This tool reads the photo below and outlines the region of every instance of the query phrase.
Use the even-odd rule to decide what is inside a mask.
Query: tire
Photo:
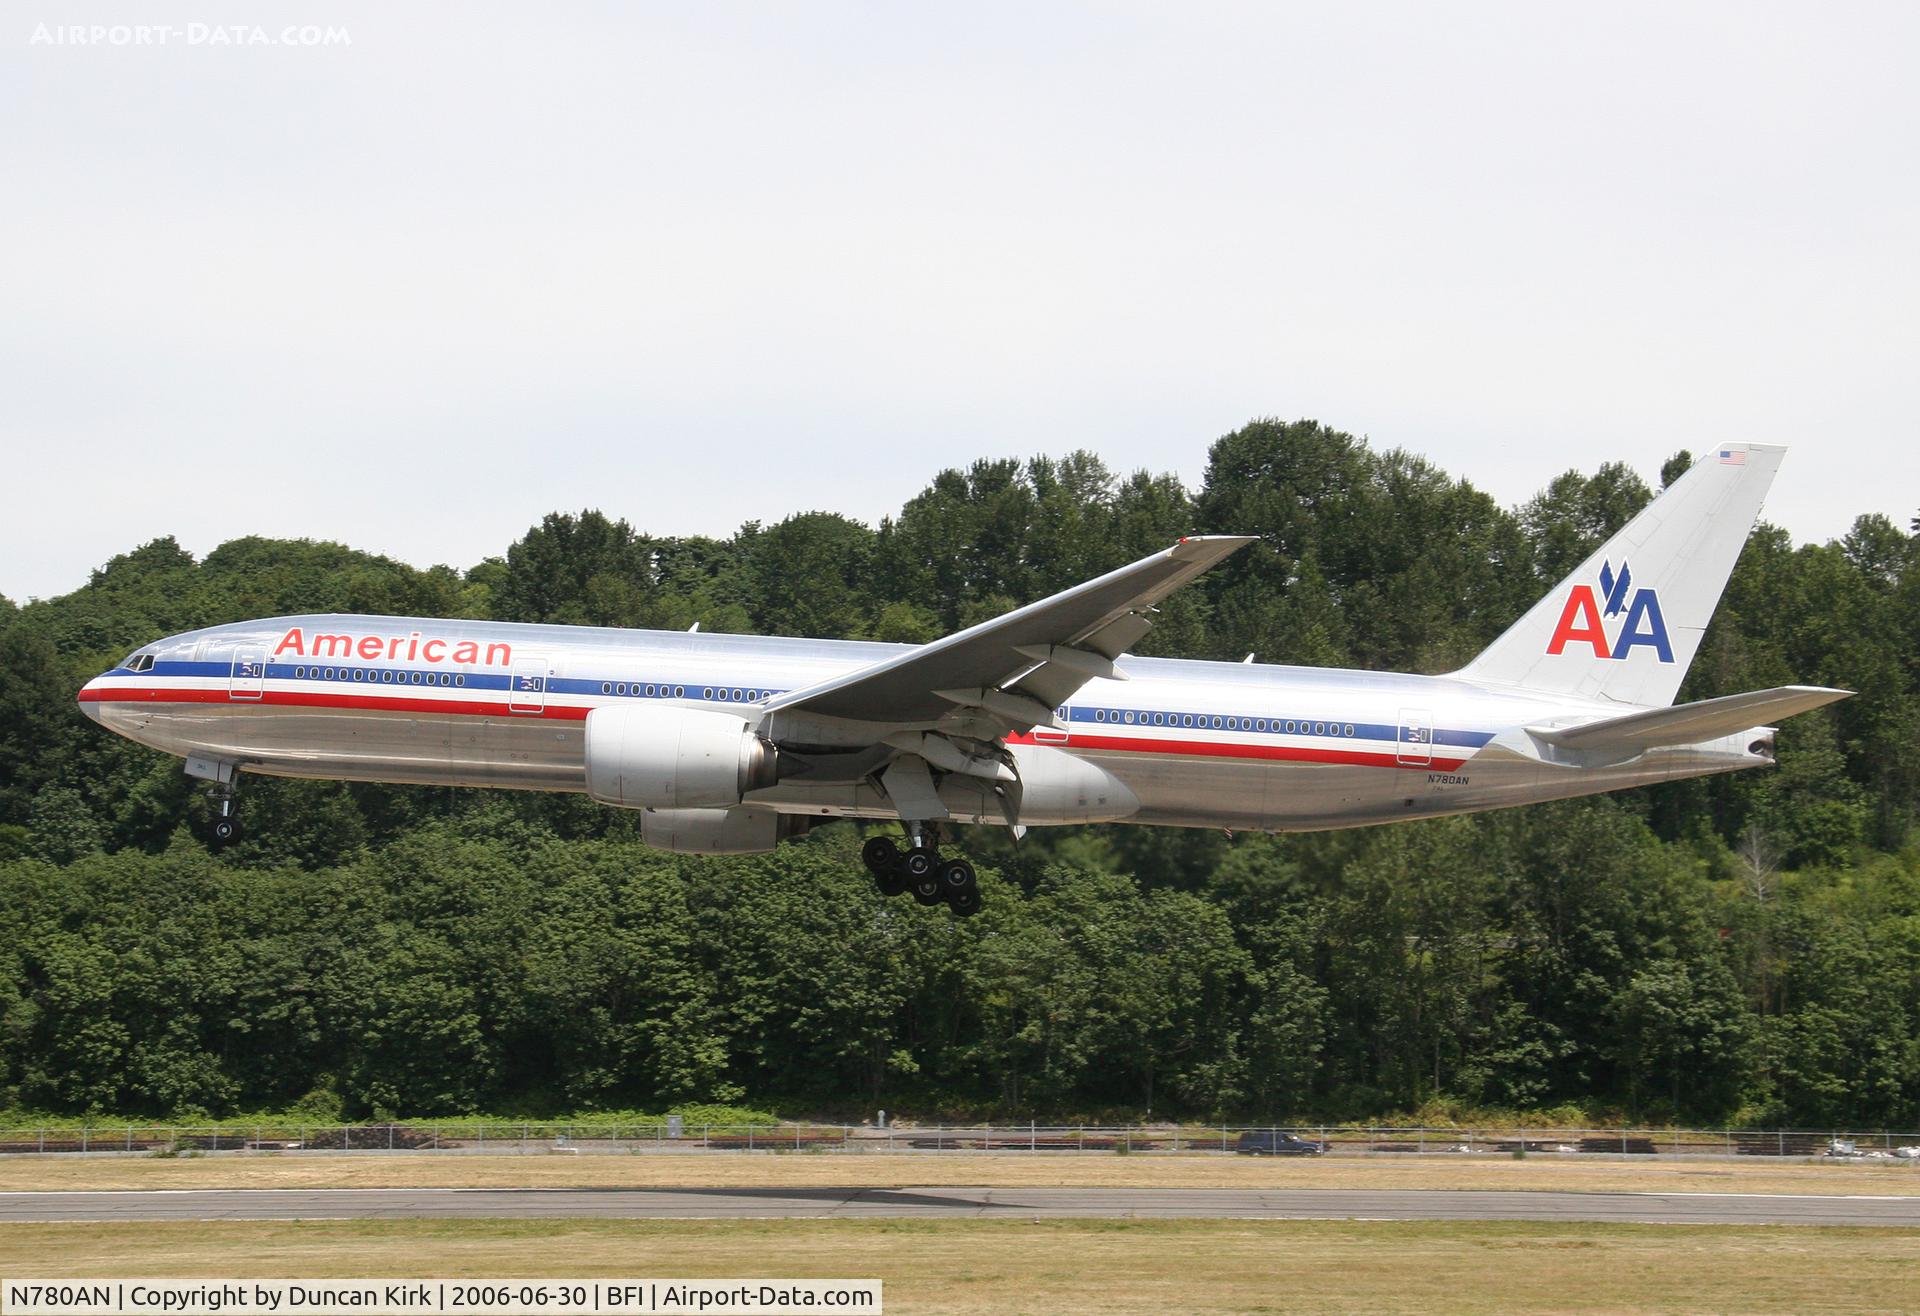
[[[966,918],[978,913],[984,903],[977,887],[970,887],[961,891],[950,893],[946,899],[955,917]]]
[[[925,877],[912,881],[908,888],[917,904],[927,907],[935,906],[943,902],[944,897],[937,877],[930,873]]]
[[[900,871],[913,883],[917,884],[923,880],[933,878],[936,860],[933,851],[928,847],[916,847],[906,852],[900,863]]]
[[[964,859],[954,859],[940,866],[939,877],[944,892],[950,897],[962,892],[977,889],[977,881],[975,872],[970,864]]]
[[[237,822],[232,817],[220,817],[214,823],[212,829],[213,839],[219,844],[224,846],[232,843],[238,839],[239,829]]]
[[[889,836],[875,836],[868,839],[862,847],[862,860],[870,872],[879,877],[890,873],[899,861],[899,848]]]
[[[907,880],[893,868],[888,871],[874,874],[874,881],[877,889],[883,897],[896,897],[904,893],[908,888]]]

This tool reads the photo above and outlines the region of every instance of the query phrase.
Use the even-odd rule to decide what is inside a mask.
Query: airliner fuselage
[[[212,628],[159,643],[106,674],[85,687],[82,706],[111,730],[183,758],[232,763],[255,773],[312,778],[566,791],[587,790],[584,727],[591,711],[640,703],[731,712],[760,719],[763,738],[816,751],[747,796],[754,805],[811,817],[895,817],[892,802],[864,778],[822,765],[839,751],[815,729],[790,735],[779,713],[759,713],[774,697],[866,668],[910,647],[856,642],[357,616],[298,616]],[[1006,737],[1026,794],[1017,821],[1025,825],[1122,820],[1179,826],[1290,830],[1360,825],[1595,792],[1770,763],[1769,737],[1738,734],[1711,743],[1658,749],[1611,768],[1557,764],[1502,747],[1500,738],[1547,719],[1601,717],[1617,709],[1440,677],[1252,664],[1126,657],[1124,681],[1095,678],[1055,711],[1060,724]],[[951,813],[974,821],[1005,822],[1003,808],[966,778],[941,787]]]

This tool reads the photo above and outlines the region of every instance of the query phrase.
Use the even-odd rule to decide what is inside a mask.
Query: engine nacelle
[[[644,705],[629,707],[603,707],[590,711],[585,728],[586,793],[599,803],[628,808],[689,810],[721,809],[739,804],[747,791],[774,783],[777,759],[772,746],[756,737],[745,718],[729,713],[672,706]]]
[[[809,819],[779,814],[769,808],[743,806],[723,809],[673,809],[649,810],[642,814],[642,838],[647,845],[675,852],[715,855],[749,854],[770,851],[782,840],[805,832]]]

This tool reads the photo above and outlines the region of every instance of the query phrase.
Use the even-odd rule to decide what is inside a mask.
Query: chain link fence
[[[273,1124],[198,1126],[116,1124],[85,1127],[0,1128],[0,1155],[178,1155],[242,1153],[651,1154],[781,1153],[1271,1154],[1724,1158],[1753,1157],[1877,1160],[1920,1166],[1920,1133],[1789,1130],[1750,1130],[1407,1127],[1380,1125],[1167,1126],[832,1125],[820,1124],[704,1125],[670,1121],[650,1124],[528,1123],[461,1124],[403,1123],[324,1125]]]

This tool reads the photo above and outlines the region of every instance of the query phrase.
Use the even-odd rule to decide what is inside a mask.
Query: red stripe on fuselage
[[[1041,742],[1028,735],[1007,737],[1010,742],[1080,749],[1272,761],[1309,762],[1371,766],[1447,772],[1458,769],[1466,759],[1436,757],[1427,762],[1415,763],[1401,762],[1395,754],[1375,751],[1325,749],[1308,746],[1168,739],[1157,737],[1124,737],[1083,734],[1075,730],[1067,742]]]
[[[511,709],[505,701],[485,701],[470,699],[430,699],[405,696],[376,696],[266,690],[261,696],[233,697],[227,690],[150,687],[83,689],[78,696],[82,702],[149,704],[154,703],[186,703],[248,705],[268,705],[291,708],[342,709],[488,716],[497,715],[524,719],[585,720],[590,708],[549,704],[539,711]]]
[[[80,702],[147,704],[168,703],[267,705],[284,708],[351,709],[374,711],[584,721],[591,708],[550,704],[539,711],[512,711],[506,702],[266,690],[259,698],[233,698],[227,690],[119,686],[79,691]],[[1262,761],[1342,764],[1443,772],[1456,771],[1466,759],[1436,757],[1425,763],[1403,763],[1392,753],[1287,745],[1094,735],[1073,732],[1068,742],[1039,742],[1031,734],[1007,736],[1009,743],[1048,747]]]

